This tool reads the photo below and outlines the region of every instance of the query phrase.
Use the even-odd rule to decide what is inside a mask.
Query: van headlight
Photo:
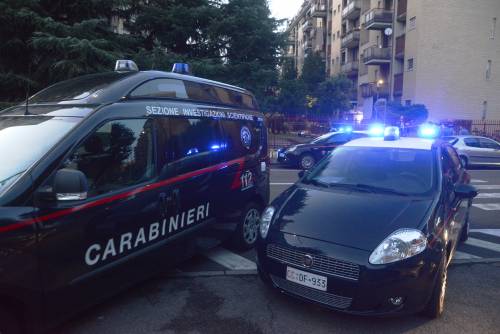
[[[264,211],[261,216],[260,227],[260,234],[263,240],[267,237],[270,226],[274,215],[276,210],[273,206],[268,206]]]
[[[427,245],[427,238],[421,231],[413,229],[400,229],[388,236],[372,253],[369,258],[369,262],[374,265],[386,264],[395,262],[410,258],[424,251]]]

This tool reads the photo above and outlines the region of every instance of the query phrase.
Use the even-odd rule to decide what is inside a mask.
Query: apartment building
[[[500,0],[325,0],[326,14],[326,27],[323,31],[326,40],[324,54],[328,75],[344,74],[353,81],[357,90],[352,100],[355,109],[363,114],[365,119],[377,118],[372,112],[375,101],[380,98],[399,101],[403,104],[425,104],[429,110],[431,120],[438,121],[447,119],[500,120],[500,25],[497,21],[500,16]],[[306,21],[308,10],[316,1],[306,0],[301,11],[290,24],[289,31],[301,26],[296,23]],[[298,46],[301,52],[288,53],[295,58],[300,73],[303,61],[310,49]],[[297,30],[296,39],[304,38],[302,43],[307,43],[308,36]],[[309,42],[314,46],[314,40]]]

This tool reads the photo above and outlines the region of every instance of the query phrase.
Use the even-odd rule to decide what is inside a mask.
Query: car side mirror
[[[455,191],[456,196],[462,199],[471,199],[475,198],[478,194],[477,190],[474,186],[467,184],[460,184],[455,187],[454,193]]]
[[[52,191],[57,201],[74,201],[87,199],[88,187],[87,179],[84,173],[81,172],[81,171],[69,169],[60,169],[56,174],[54,179],[54,183]]]

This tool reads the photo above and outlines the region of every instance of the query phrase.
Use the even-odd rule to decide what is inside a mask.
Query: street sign
[[[383,98],[379,98],[374,104],[373,110],[374,108],[374,114],[376,119],[379,119],[382,114],[384,117],[385,118],[387,107],[387,99]]]

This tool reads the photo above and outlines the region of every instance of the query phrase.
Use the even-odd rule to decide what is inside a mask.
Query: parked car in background
[[[296,145],[286,148],[280,148],[278,151],[278,162],[284,163],[288,165],[306,170],[311,168],[324,156],[335,148],[352,140],[361,138],[368,137],[368,133],[364,131],[348,131],[344,132],[331,132],[314,139],[308,143]]]
[[[449,136],[442,138],[452,144],[458,152],[463,165],[464,167],[475,166],[500,166],[500,143],[489,138],[478,136],[464,135],[466,136]]]

